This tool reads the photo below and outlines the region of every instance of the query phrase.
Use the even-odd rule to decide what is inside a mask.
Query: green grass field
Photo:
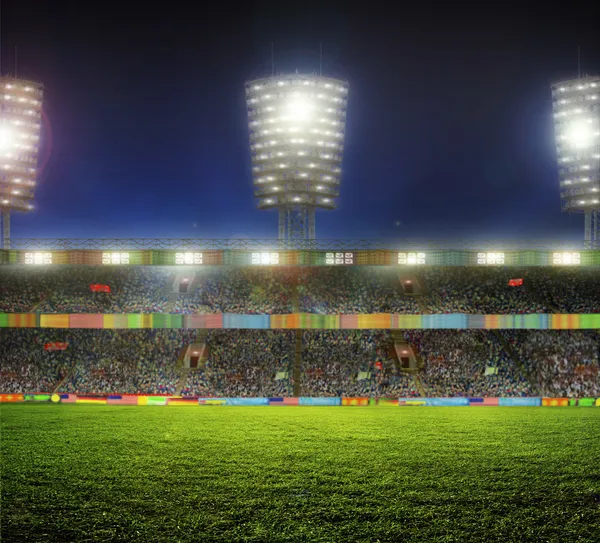
[[[600,541],[600,408],[483,408],[147,407],[3,404],[1,408],[2,495],[2,542],[300,542],[507,541],[564,542]]]

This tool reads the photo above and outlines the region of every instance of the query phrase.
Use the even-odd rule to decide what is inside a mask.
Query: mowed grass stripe
[[[354,408],[286,407],[274,408],[212,407],[186,408],[60,405],[1,405],[2,499],[2,541],[89,542],[117,541],[146,542],[244,542],[557,541],[599,541],[600,527],[600,409],[552,408]]]

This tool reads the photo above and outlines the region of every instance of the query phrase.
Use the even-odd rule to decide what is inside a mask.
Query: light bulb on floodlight
[[[292,120],[301,121],[307,120],[310,115],[311,109],[312,109],[311,104],[303,100],[295,100],[289,104],[288,109],[290,116]]]
[[[578,148],[586,148],[590,146],[592,142],[592,134],[589,128],[585,123],[581,122],[576,122],[571,125],[567,134],[566,135],[567,139],[573,147]]]
[[[0,149],[4,149],[10,146],[12,142],[13,136],[12,132],[8,126],[0,126]]]

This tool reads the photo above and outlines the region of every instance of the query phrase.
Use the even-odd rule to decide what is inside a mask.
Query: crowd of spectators
[[[172,313],[185,314],[208,313],[269,314],[287,314],[292,312],[291,299],[292,288],[291,273],[287,268],[277,269],[226,267],[214,269],[196,269],[193,275],[192,289],[190,293],[180,294],[175,301]]]
[[[72,349],[63,351],[46,351],[44,347],[46,343],[58,341],[63,342],[72,341],[73,335],[61,330],[40,330],[9,328],[0,328],[0,393],[44,393],[53,392],[71,369],[77,359],[77,352]]]
[[[172,276],[172,271],[165,267],[139,266],[127,268],[106,268],[90,266],[79,266],[71,269],[53,285],[51,294],[38,306],[37,311],[48,313],[160,313],[165,311],[169,299],[168,288],[169,280]],[[110,293],[95,293],[89,288],[93,283],[110,286]]]
[[[348,314],[391,313],[416,314],[421,312],[414,298],[403,293],[399,282],[398,269],[368,266],[360,267],[303,268],[298,277],[298,290],[301,312],[323,314]]]
[[[401,372],[395,367],[390,352],[392,341],[388,331],[358,330],[347,331],[339,330],[305,331],[303,335],[302,376],[302,396],[320,396],[373,397],[394,395],[415,396],[419,394],[411,377]]]
[[[103,330],[99,337],[93,338],[98,342],[92,355],[80,361],[60,390],[65,392],[96,393],[175,394],[181,371],[175,366],[183,347],[194,341],[196,334],[194,330]]]
[[[515,397],[539,394],[554,397],[600,397],[600,335],[594,331],[501,331],[508,348],[491,332],[476,330],[409,330],[403,336],[424,363],[419,376],[426,395],[432,397]],[[0,328],[0,393],[67,392],[85,394],[127,393],[132,394],[176,394],[182,373],[176,362],[185,347],[194,342],[197,334],[192,330],[68,330]],[[417,384],[411,375],[400,370],[391,349],[393,343],[389,331],[357,330],[314,330],[303,332],[300,394],[305,396],[394,397],[420,396]],[[182,392],[185,396],[266,397],[294,396],[294,365],[295,333],[291,331],[261,330],[212,330],[207,337],[209,358],[201,368],[190,370]],[[48,351],[43,346],[51,341],[68,343],[66,350]]]
[[[0,312],[21,313],[28,312],[33,308],[51,292],[53,286],[62,276],[57,270],[51,270],[47,268],[27,269],[23,266],[0,266]]]
[[[522,278],[526,272],[517,268],[505,269],[476,268],[472,267],[424,268],[421,273],[426,290],[423,299],[431,313],[503,314],[550,313],[549,307],[541,301],[526,283],[518,287],[509,286],[509,280],[515,278]]]
[[[600,397],[600,337],[597,331],[547,330],[512,330],[501,332],[525,367],[532,382],[537,385],[538,393],[550,397]]]
[[[413,330],[405,332],[405,338],[423,359],[424,369],[419,375],[428,397],[517,397],[531,395],[531,386],[515,362],[511,360],[503,349],[500,341],[491,332],[476,330]],[[486,368],[494,369],[492,374],[490,369],[486,376]]]
[[[0,329],[0,342],[2,349],[0,356],[0,393],[55,392],[59,384],[58,392],[88,394],[128,393],[133,394],[175,394],[180,374],[176,362],[182,348],[194,340],[196,331],[167,330],[65,330]],[[44,344],[56,341],[68,343],[65,351],[45,351]]]
[[[600,273],[597,269],[587,268],[561,268],[557,269],[535,268],[528,273],[528,279],[535,288],[544,295],[559,313],[589,313],[596,314],[600,313]]]
[[[169,280],[174,275],[170,268],[146,266],[119,267],[83,266],[53,267],[6,266],[0,268],[0,311],[11,312],[27,312],[36,311],[44,313],[159,313],[165,311],[169,297]],[[99,293],[90,291],[92,283],[110,286],[110,293]]]
[[[293,331],[258,330],[215,330],[208,333],[207,342],[209,356],[204,369],[191,371],[184,386],[183,394],[194,396],[251,397],[278,397],[293,396],[293,353],[295,338]]]
[[[181,268],[153,266],[47,266],[1,266],[0,271],[0,312],[89,313],[156,313],[167,312],[179,314],[222,313],[255,314],[287,314],[296,311],[320,314],[357,314],[380,313],[413,314],[424,313],[513,314],[562,312],[569,313],[600,313],[600,273],[584,267],[575,269],[531,267],[526,268],[468,267],[424,267],[414,271],[416,296],[404,293],[397,268],[382,266],[279,268],[212,266],[189,268],[190,289],[188,293],[177,294],[175,279]],[[90,284],[107,284],[111,290],[110,294],[90,292]],[[510,288],[508,281],[514,278],[524,278],[524,285]]]

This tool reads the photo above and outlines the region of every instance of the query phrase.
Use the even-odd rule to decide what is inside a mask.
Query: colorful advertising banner
[[[327,398],[319,397],[300,397],[298,405],[303,406],[341,406],[341,398],[337,397],[325,397]]]
[[[226,405],[231,406],[268,406],[269,402],[268,398],[226,398]]]
[[[499,406],[541,406],[541,398],[499,398]]]

